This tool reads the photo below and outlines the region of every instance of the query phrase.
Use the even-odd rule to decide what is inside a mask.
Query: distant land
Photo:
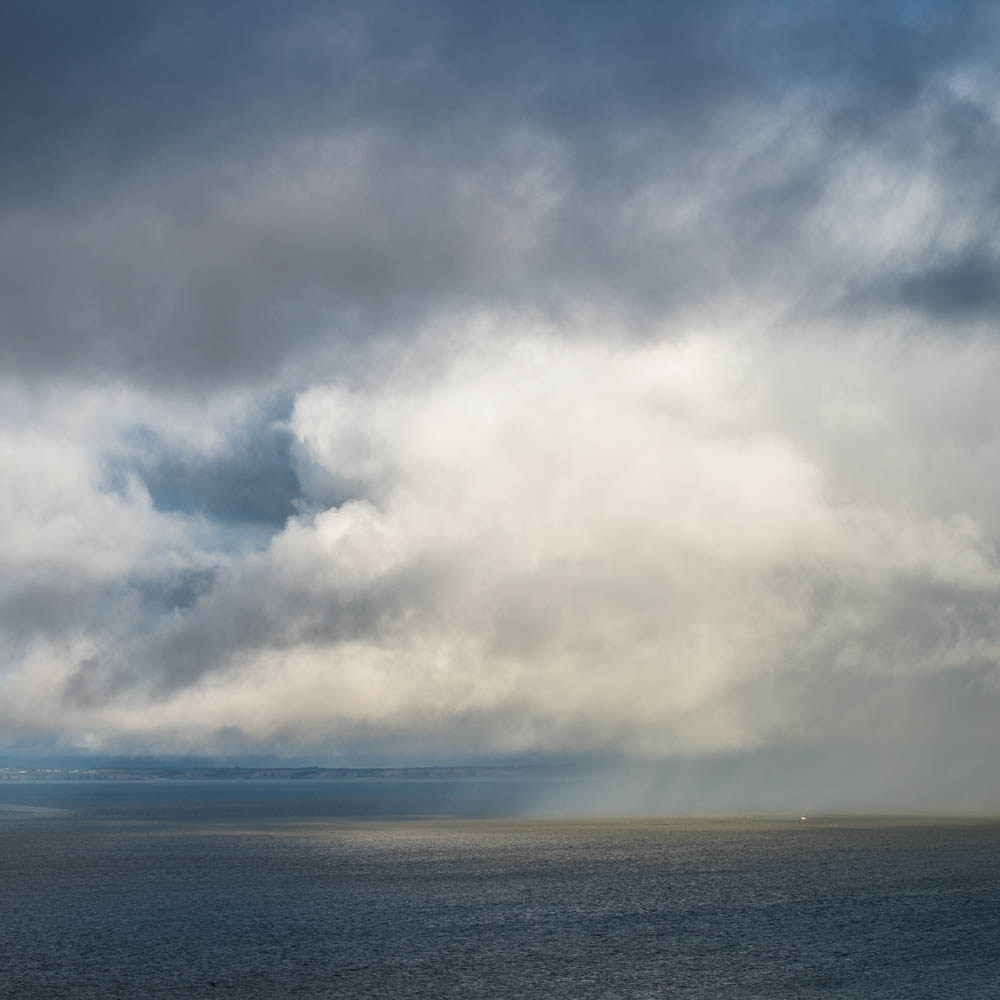
[[[0,768],[0,782],[35,781],[117,781],[216,780],[319,780],[365,778],[412,779],[473,778],[558,777],[578,773],[579,768],[572,765],[515,765],[511,766],[430,766],[334,768],[313,766],[284,768],[228,767],[73,768],[13,767]]]

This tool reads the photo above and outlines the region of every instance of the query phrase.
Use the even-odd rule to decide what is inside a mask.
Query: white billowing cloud
[[[154,509],[148,491],[135,475],[122,475],[112,482],[102,460],[102,447],[115,439],[116,428],[126,413],[135,413],[135,395],[110,389],[99,391],[65,388],[62,392],[22,394],[9,387],[4,396],[0,454],[0,634],[7,656],[0,674],[0,682],[10,685],[14,676],[22,677],[29,702],[35,703],[54,677],[61,677],[106,642],[101,632],[109,619],[124,622],[134,609],[112,598],[132,575],[178,571],[206,564],[198,531]],[[15,709],[12,714],[20,723],[27,719]]]
[[[173,517],[155,509],[145,485],[128,464],[136,455],[148,453],[151,444],[141,436],[153,430],[162,444],[188,454],[212,457],[228,447],[227,437],[247,414],[247,394],[231,392],[198,403],[182,396],[155,395],[116,384],[84,386],[70,382],[31,390],[8,383],[0,386],[0,470],[3,486],[0,490],[0,558],[12,577],[42,566],[61,568],[71,576],[109,581],[154,559],[164,563],[196,560],[210,539],[211,529],[195,520]]]
[[[156,396],[112,383],[94,386],[65,383],[29,389],[6,383],[0,396],[0,633],[5,655],[0,668],[0,727],[6,739],[40,734],[47,739],[64,728],[69,745],[87,743],[85,725],[76,725],[72,705],[80,703],[103,714],[109,694],[102,672],[111,664],[126,665],[132,676],[142,676],[144,662],[141,647],[173,604],[190,602],[217,569],[239,557],[239,545],[199,514],[164,511],[156,506],[142,478],[130,464],[135,454],[149,450],[142,436],[153,426],[162,442],[200,456],[218,453],[228,432],[245,414],[245,397],[230,393],[199,405],[190,399]],[[125,651],[136,649],[137,658],[129,661]]]
[[[299,394],[290,420],[306,500],[265,551],[231,560],[199,601],[130,634],[92,631],[92,651],[45,673],[35,660],[6,679],[12,705],[45,702],[39,717],[70,731],[156,750],[265,747],[439,754],[609,750],[655,754],[749,748],[791,738],[868,739],[854,715],[827,712],[818,701],[832,685],[847,700],[875,677],[900,684],[997,662],[1000,636],[992,609],[999,591],[996,508],[977,487],[1000,442],[1000,425],[987,414],[994,344],[848,336],[836,346],[718,330],[638,341],[608,331],[568,338],[525,320],[471,322],[464,331],[439,331],[369,380],[317,384]],[[64,688],[58,705],[34,683],[54,670]]]

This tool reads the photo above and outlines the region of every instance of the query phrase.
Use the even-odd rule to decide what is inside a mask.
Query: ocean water
[[[525,797],[515,783],[379,780],[331,782],[49,783],[0,785],[0,996],[15,998],[518,998],[935,998],[1000,998],[1000,821],[759,818],[703,819],[584,820],[502,817]]]

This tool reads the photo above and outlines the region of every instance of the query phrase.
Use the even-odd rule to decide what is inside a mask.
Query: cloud
[[[818,347],[797,347],[793,393],[782,349],[751,331],[698,333],[640,342],[604,329],[567,337],[544,326],[480,319],[455,332],[431,331],[422,357],[401,358],[372,382],[316,385],[298,395],[289,423],[306,499],[264,550],[228,560],[136,630],[100,626],[76,638],[72,655],[41,669],[37,656],[7,676],[12,718],[29,719],[41,675],[60,690],[59,726],[103,733],[112,744],[174,752],[221,745],[240,732],[247,752],[265,746],[370,753],[392,745],[414,754],[625,752],[647,755],[712,753],[888,740],[894,755],[914,734],[899,715],[934,714],[925,677],[974,684],[993,698],[999,636],[991,610],[1000,587],[994,504],[963,508],[982,453],[998,446],[1000,427],[980,421],[998,348],[986,342],[956,350],[947,338],[913,348],[859,337],[836,345],[843,380]],[[922,394],[928,377],[946,372],[947,399]],[[873,689],[883,699],[877,716],[863,706]],[[896,461],[914,474],[881,476]],[[830,715],[831,689],[844,706]]]
[[[17,5],[0,65],[18,105],[3,117],[10,156],[0,170],[1,397],[0,606],[2,725],[11,739],[125,750],[419,756],[592,753],[711,755],[746,762],[828,757],[849,778],[844,747],[868,746],[901,775],[928,727],[941,725],[939,783],[960,754],[995,746],[973,704],[995,704],[999,430],[994,407],[998,125],[995,10],[984,4],[629,4],[507,4],[502,16],[462,4],[175,4],[143,11],[108,1],[89,6]]]
[[[7,313],[0,340],[5,370],[29,374],[115,372],[153,386],[308,380],[318,364],[361,363],[373,341],[396,343],[446,309],[533,308],[571,317],[582,308],[607,312],[636,331],[662,328],[663,319],[725,308],[844,314],[859,301],[904,303],[935,320],[943,304],[973,299],[988,308],[982,269],[949,279],[951,261],[992,246],[997,194],[989,180],[997,142],[988,8],[971,4],[921,8],[767,4],[634,5],[627,18],[587,5],[512,5],[500,19],[460,4],[382,5],[366,14],[353,5],[294,4],[279,17],[269,6],[179,4],[140,13],[109,2],[81,12],[72,7],[20,10],[17,49],[6,64],[19,105],[8,121],[10,147],[22,150],[0,183],[0,280]]]

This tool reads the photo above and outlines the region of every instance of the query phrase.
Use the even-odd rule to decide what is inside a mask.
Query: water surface
[[[494,814],[524,791],[472,784],[378,781],[314,785],[204,782],[0,786],[0,995],[20,998],[261,997],[687,998],[995,998],[1000,994],[1000,824],[990,821],[761,819],[588,821],[500,818]]]

